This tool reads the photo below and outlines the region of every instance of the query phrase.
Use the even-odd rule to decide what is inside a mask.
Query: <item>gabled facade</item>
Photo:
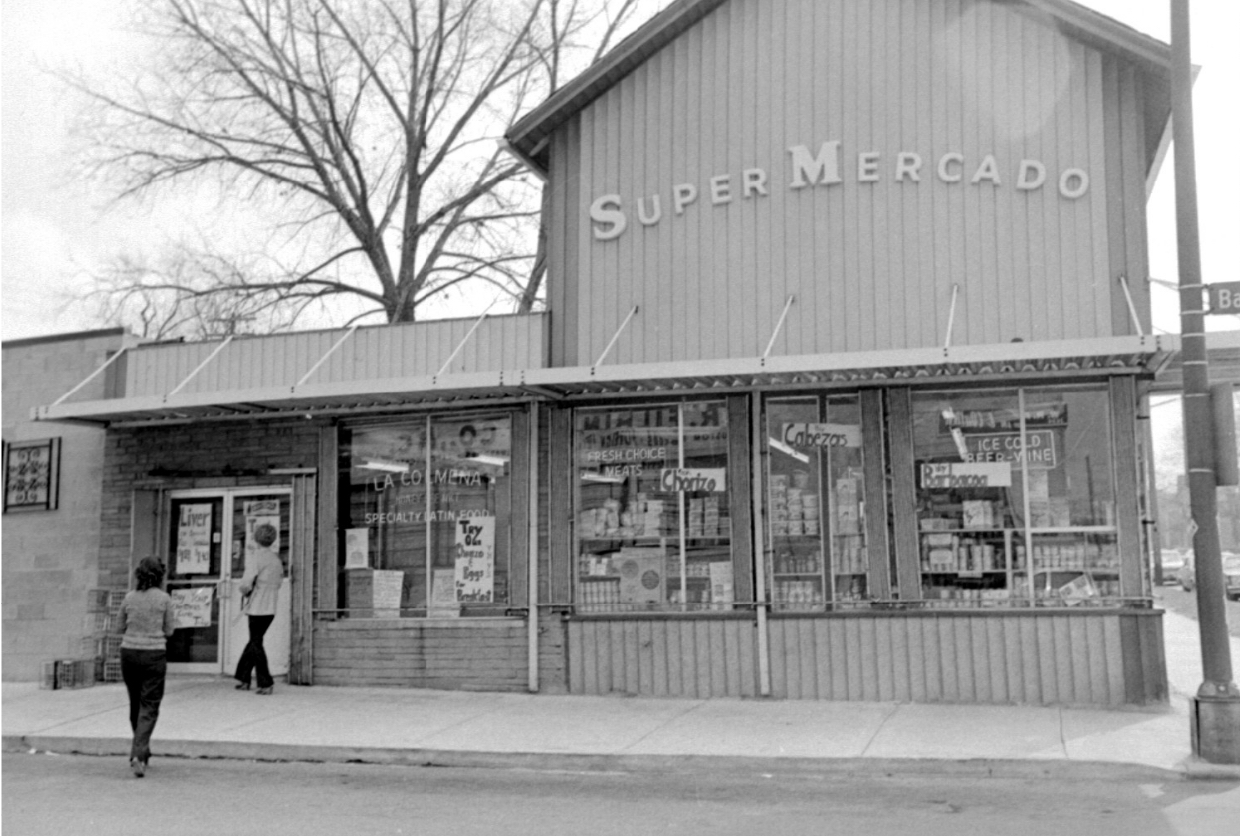
[[[279,514],[290,574],[289,674],[291,681],[666,695],[1115,705],[1166,701],[1160,612],[1152,608],[1142,404],[1175,341],[1149,335],[1144,198],[1159,161],[1168,114],[1168,47],[1069,2],[952,0],[681,0],[511,128],[509,146],[548,182],[548,314],[135,349],[125,398],[46,406],[38,417],[107,424],[112,516],[103,523],[119,570],[141,544],[177,560],[195,536],[182,514],[209,514],[220,544],[169,575],[186,589],[227,580],[241,570],[250,519]],[[230,597],[182,649],[185,662],[228,672]]]

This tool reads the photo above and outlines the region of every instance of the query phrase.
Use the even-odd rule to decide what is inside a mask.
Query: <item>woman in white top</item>
[[[135,570],[136,589],[126,595],[119,612],[119,630],[122,634],[121,651],[122,676],[128,692],[130,707],[129,719],[133,735],[130,758],[130,765],[136,777],[143,778],[150,755],[150,739],[157,720],[165,688],[166,672],[166,640],[175,631],[175,621],[171,597],[161,589],[164,577],[164,567],[157,557],[145,557]]]
[[[271,548],[278,536],[276,528],[267,522],[255,526],[252,537],[259,546],[255,563],[250,568],[240,584],[244,602],[243,606],[248,616],[249,641],[243,651],[235,673],[238,690],[249,690],[251,686],[251,673],[256,674],[258,688],[257,694],[270,695],[273,691],[273,682],[263,644],[264,635],[274,619],[278,594],[283,578],[283,564]]]

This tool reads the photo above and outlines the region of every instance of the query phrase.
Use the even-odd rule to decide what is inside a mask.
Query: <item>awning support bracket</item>
[[[1118,278],[1123,290],[1132,322],[1137,332],[1138,336],[1146,336],[1137,313],[1133,299],[1125,276],[1121,275]]]
[[[359,326],[355,323],[310,367],[296,383],[292,388],[294,390],[303,385],[323,364],[339,347],[353,335]]]
[[[476,321],[467,333],[453,350],[437,373],[436,378],[440,377],[446,372],[453,361],[463,348],[487,316],[491,307],[495,304],[494,299],[492,302]]]
[[[950,348],[951,344],[955,313],[958,296],[959,284],[954,282],[952,289],[952,293],[948,319],[944,344],[944,349]]]
[[[618,328],[605,348],[594,364],[595,367],[600,366],[612,349],[622,333],[639,309],[639,305],[634,305],[632,309]]]
[[[165,401],[177,393],[189,383],[198,373],[215,359],[232,340],[234,336],[230,335],[223,340],[219,346],[192,371],[172,390],[163,396]]]
[[[128,350],[128,346],[123,347],[110,357],[98,368],[79,383],[54,402],[51,406],[56,406],[60,404],[70,397],[103,372],[124,353]]]
[[[783,326],[791,306],[795,301],[795,294],[790,294],[787,298],[785,305],[764,352],[762,356],[764,360],[768,357]]]

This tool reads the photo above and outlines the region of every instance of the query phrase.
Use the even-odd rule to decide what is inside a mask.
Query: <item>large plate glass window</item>
[[[617,409],[582,409],[575,415],[577,585],[575,607],[580,612],[727,610],[735,603],[729,507],[727,409],[723,402],[697,402]]]
[[[770,547],[767,565],[772,605],[776,610],[803,610],[855,604],[868,600],[866,543],[864,533],[864,491],[862,438],[859,401],[855,395],[775,398],[766,402],[766,492],[765,511]]]
[[[1010,602],[1023,603],[1075,604],[1119,596],[1119,577],[1108,397],[1103,388],[1009,390],[961,393],[915,393],[913,397],[914,439],[922,595],[928,602],[951,606],[984,606]]]
[[[483,415],[428,417],[405,423],[353,429],[344,433],[341,452],[343,555],[345,608],[355,617],[501,615],[509,602],[512,473],[511,416],[504,414]]]

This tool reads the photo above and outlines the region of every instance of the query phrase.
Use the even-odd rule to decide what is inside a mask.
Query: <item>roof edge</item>
[[[513,123],[505,134],[505,139],[532,170],[542,176],[548,174],[547,141],[554,131],[630,73],[645,60],[645,56],[665,46],[727,0],[678,0],[644,24],[605,56],[548,97],[544,102]],[[1146,66],[1170,71],[1170,46],[1129,26],[1070,0],[1017,0],[1028,7],[1048,13],[1076,35],[1086,40],[1110,45]]]

